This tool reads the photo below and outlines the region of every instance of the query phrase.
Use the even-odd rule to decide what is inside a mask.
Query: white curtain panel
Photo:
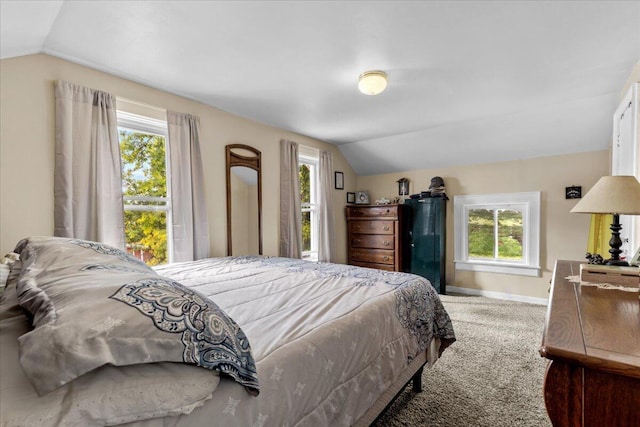
[[[334,223],[333,208],[333,185],[332,180],[333,170],[332,153],[325,151],[321,151],[319,158],[319,217],[318,261],[328,262],[332,262],[333,250]]]
[[[115,97],[108,93],[80,86],[64,81],[55,81],[56,116],[55,121],[56,133],[54,185],[54,236],[77,238],[101,242],[121,249],[125,248],[124,218],[123,207],[121,168]]]
[[[178,262],[195,260],[209,257],[210,251],[209,231],[204,194],[204,176],[201,158],[199,139],[199,118],[188,114],[167,111],[169,158],[171,181],[172,219],[173,253],[173,261]]]
[[[296,258],[301,258],[302,254],[302,219],[300,195],[299,170],[299,157],[298,144],[294,142],[281,139],[280,193],[280,234],[279,255],[283,257]]]

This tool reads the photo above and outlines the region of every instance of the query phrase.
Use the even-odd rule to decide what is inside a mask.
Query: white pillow
[[[5,255],[0,261],[0,289],[3,289],[5,287],[10,271],[11,266],[19,257],[19,255],[13,252],[12,252]]]

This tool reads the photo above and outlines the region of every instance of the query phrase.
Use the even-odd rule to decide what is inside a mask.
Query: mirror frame
[[[258,241],[259,255],[263,255],[262,210],[262,193],[261,170],[261,152],[253,147],[243,144],[230,144],[226,146],[226,182],[227,216],[227,255],[232,257],[232,218],[231,195],[231,167],[236,166],[242,166],[250,168],[257,172],[258,202]],[[245,156],[232,151],[235,149],[240,149],[248,151],[254,154],[254,156]]]

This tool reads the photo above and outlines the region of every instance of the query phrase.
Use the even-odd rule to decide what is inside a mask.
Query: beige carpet
[[[445,351],[440,360],[431,368],[423,372],[423,393],[413,393],[408,386],[375,426],[492,427],[551,427],[545,410],[542,391],[543,378],[546,362],[539,354],[546,307],[536,305],[478,297],[442,295],[443,302],[452,319],[458,341]]]

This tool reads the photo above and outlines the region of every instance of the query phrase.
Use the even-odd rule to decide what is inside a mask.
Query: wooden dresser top
[[[580,284],[579,280],[581,263],[577,261],[557,261],[555,268],[540,355],[549,359],[568,361],[572,363],[601,370],[633,377],[640,378],[640,303],[637,290],[632,292],[616,289]]]

